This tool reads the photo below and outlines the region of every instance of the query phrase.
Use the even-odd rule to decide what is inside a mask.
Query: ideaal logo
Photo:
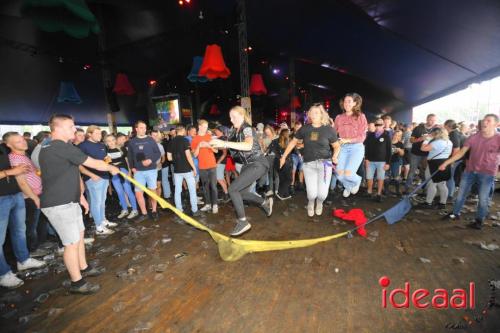
[[[409,282],[405,282],[404,288],[396,288],[388,293],[387,287],[390,285],[391,281],[387,276],[384,276],[379,279],[379,284],[382,288],[382,307],[387,309],[387,301],[388,299],[393,308],[410,308],[410,301],[417,309],[424,309],[430,307],[438,309],[448,309],[450,306],[455,309],[475,309],[475,283],[470,281],[468,290],[464,289],[453,289],[451,293],[444,289],[439,288],[434,290],[433,295],[429,290],[421,288],[411,292],[411,287]],[[397,295],[403,295],[404,301],[398,304],[395,299]]]

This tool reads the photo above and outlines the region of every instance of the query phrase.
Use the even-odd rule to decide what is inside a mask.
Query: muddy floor
[[[249,254],[236,262],[225,262],[220,259],[216,245],[208,234],[180,223],[171,212],[164,212],[158,222],[148,221],[137,223],[121,222],[115,234],[107,237],[98,237],[88,249],[88,260],[107,269],[101,276],[89,279],[102,285],[100,292],[90,296],[71,295],[67,292],[69,281],[60,256],[48,257],[49,269],[32,272],[26,277],[24,286],[14,290],[0,290],[0,326],[2,332],[302,332],[500,332],[500,293],[488,282],[500,280],[500,216],[500,201],[497,194],[486,225],[481,232],[464,227],[473,216],[475,202],[469,202],[460,222],[441,221],[442,211],[414,208],[404,221],[388,226],[383,219],[367,226],[368,237],[345,237],[307,248],[282,251]],[[331,217],[332,208],[362,208],[368,217],[374,216],[394,204],[398,198],[387,198],[382,204],[360,196],[345,201],[338,198],[325,208],[322,216],[311,219],[306,216],[304,192],[292,200],[275,203],[273,216],[267,219],[258,207],[246,208],[253,228],[242,239],[281,240],[312,238],[333,234],[352,228],[353,224]],[[470,281],[475,283],[475,309],[417,309],[412,305],[407,309],[382,308],[382,290],[378,279],[384,275],[391,279],[389,290],[403,287],[405,282],[410,282],[411,290],[444,288],[450,292],[456,288],[468,288]],[[198,220],[227,235],[234,225],[234,211],[230,203],[222,206],[218,215],[207,214]]]

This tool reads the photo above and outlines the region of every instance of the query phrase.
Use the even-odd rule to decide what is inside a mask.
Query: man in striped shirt
[[[27,245],[32,257],[40,257],[48,253],[38,248],[39,244],[38,239],[37,228],[40,215],[40,201],[39,196],[42,192],[42,184],[41,179],[37,173],[38,171],[34,164],[26,154],[28,149],[28,145],[24,137],[16,132],[8,132],[3,137],[6,144],[10,149],[9,160],[12,167],[23,164],[28,166],[28,172],[18,177],[20,183],[24,183],[22,189],[25,201],[26,215]]]

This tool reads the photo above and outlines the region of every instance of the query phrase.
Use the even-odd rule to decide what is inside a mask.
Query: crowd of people
[[[446,219],[458,220],[466,199],[470,194],[478,196],[478,208],[472,228],[481,229],[488,212],[494,190],[494,181],[500,162],[499,115],[487,114],[475,128],[448,119],[440,125],[436,116],[429,113],[424,124],[398,124],[388,114],[369,123],[362,109],[362,97],[354,92],[344,96],[340,102],[341,114],[332,119],[321,104],[312,104],[303,122],[297,121],[290,127],[284,122],[277,128],[271,125],[257,124],[254,128],[246,110],[236,105],[229,112],[231,128],[218,125],[211,128],[206,120],[198,120],[197,127],[179,125],[166,131],[148,130],[146,122],[138,121],[134,126],[134,135],[104,133],[98,126],[93,125],[84,130],[77,128],[71,115],[53,115],[49,121],[50,132],[39,132],[33,141],[28,133],[3,133],[0,160],[0,286],[14,288],[23,284],[5,260],[3,248],[8,229],[18,271],[45,266],[45,262],[34,258],[47,254],[38,246],[50,233],[59,242],[64,261],[71,279],[71,293],[91,294],[99,290],[99,285],[90,282],[85,278],[99,275],[101,270],[88,264],[85,253],[85,244],[93,241],[93,237],[85,238],[84,214],[90,213],[97,235],[111,235],[120,221],[127,220],[138,223],[159,218],[158,203],[119,174],[129,174],[139,183],[175,204],[177,209],[195,217],[205,213],[219,214],[219,205],[231,202],[237,218],[231,236],[239,236],[251,229],[245,210],[245,203],[259,206],[267,218],[273,214],[273,199],[290,200],[300,191],[306,191],[308,217],[322,216],[324,201],[360,194],[381,203],[388,194],[399,196],[410,193],[415,186],[429,178],[420,207],[446,211]],[[111,195],[116,196],[121,209],[119,215],[112,217],[106,211],[106,200]]]

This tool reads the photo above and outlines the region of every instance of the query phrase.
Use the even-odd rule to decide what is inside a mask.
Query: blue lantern
[[[199,56],[195,56],[194,58],[193,56],[193,63],[191,71],[187,77],[187,79],[191,82],[195,83],[196,82],[204,83],[208,81],[208,78],[204,76],[200,76],[198,73],[201,66],[203,62],[203,57]]]
[[[74,83],[71,81],[62,81],[60,85],[60,87],[59,94],[57,99],[58,103],[71,103],[80,104],[83,102],[82,101],[78,93],[75,88]]]

